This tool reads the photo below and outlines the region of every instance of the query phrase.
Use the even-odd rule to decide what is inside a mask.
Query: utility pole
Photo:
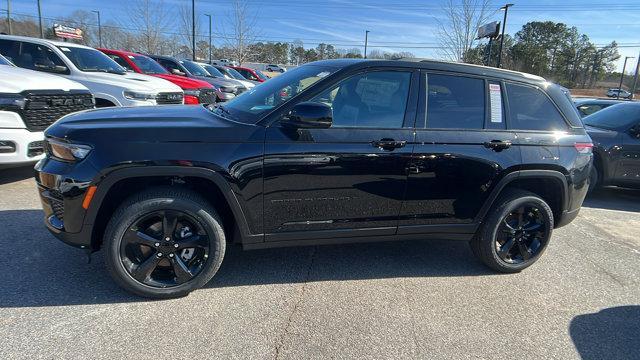
[[[209,18],[209,64],[213,63],[212,62],[212,16],[209,14],[204,14],[205,16]]]
[[[43,24],[42,19],[41,5],[41,1],[39,0],[37,0],[37,4],[38,12],[39,22],[40,38],[44,38]]]
[[[631,93],[632,93],[632,98],[631,96],[632,100],[635,96],[636,87],[639,73],[640,65],[640,55],[639,53],[638,60],[636,66],[635,72],[633,85]]]
[[[367,53],[368,37],[368,33],[371,31],[367,30],[365,32],[365,39],[364,56],[365,60],[367,57]]]
[[[193,61],[196,61],[196,48],[195,29],[195,0],[192,0],[192,49],[193,49],[192,53]]]
[[[101,24],[100,11],[96,10],[92,10],[92,12],[97,14],[98,26],[99,43],[99,47],[102,47],[102,43],[101,28]]]
[[[497,64],[497,68],[501,68],[501,63],[503,48],[504,39],[506,24],[508,9],[510,7],[514,5],[515,4],[507,3],[499,9],[504,11],[504,15],[502,31],[498,57]]]
[[[622,72],[621,74],[619,86],[616,99],[617,98],[618,100],[620,97],[620,93],[622,90],[622,86],[624,77],[624,73],[626,69],[627,60],[635,57],[626,56],[624,62]]]
[[[11,10],[11,0],[7,0],[7,15],[8,29],[9,35],[12,35],[12,29]]]

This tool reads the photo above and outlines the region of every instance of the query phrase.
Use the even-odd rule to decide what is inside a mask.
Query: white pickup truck
[[[182,104],[184,95],[182,89],[168,81],[147,75],[128,72],[105,54],[93,48],[68,42],[54,41],[20,36],[0,35],[0,53],[19,67],[56,74],[85,85],[94,95],[97,107],[118,106],[137,106],[167,104]]]
[[[19,68],[0,55],[0,168],[15,166],[36,161],[42,158],[44,153],[43,142],[44,138],[43,130],[64,115],[78,111],[94,108],[94,98],[86,87],[76,82],[57,76]]]

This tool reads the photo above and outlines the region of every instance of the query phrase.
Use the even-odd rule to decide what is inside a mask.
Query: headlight
[[[220,91],[228,93],[235,93],[237,89],[234,87],[224,87],[224,86],[219,88],[220,90]]]
[[[199,97],[200,95],[200,90],[198,89],[185,89],[184,91],[184,95],[186,96],[190,96]]]
[[[0,110],[11,110],[24,109],[26,99],[22,96],[17,94],[4,94],[0,93]]]
[[[131,100],[146,101],[155,99],[157,95],[156,93],[142,92],[141,91],[125,90],[123,93],[124,97]]]
[[[68,143],[63,142],[50,139],[45,140],[47,143],[46,150],[54,157],[67,161],[74,161],[84,159],[88,154],[91,150],[91,147],[87,145],[83,145]]]

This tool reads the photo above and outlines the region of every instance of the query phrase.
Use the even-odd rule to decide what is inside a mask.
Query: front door
[[[327,103],[333,109],[333,125],[327,129],[290,129],[283,127],[277,122],[267,129],[266,136],[264,172],[264,205],[266,241],[344,236],[395,235],[398,217],[406,185],[407,169],[413,146],[413,125],[415,118],[417,72],[397,70],[369,71],[352,75],[329,86],[310,101]]]
[[[516,134],[507,130],[503,102],[503,90],[500,82],[492,82],[482,78],[443,73],[428,73],[421,77],[421,91],[416,130],[416,143],[411,164],[405,201],[401,211],[398,234],[451,232],[464,234],[473,232],[475,220],[488,196],[507,169],[520,164],[520,151],[516,145]]]
[[[637,131],[630,130],[626,130],[621,131],[622,143],[622,149],[620,153],[620,160],[616,170],[616,177],[615,181],[619,182],[623,185],[636,186],[640,183],[640,139]],[[640,123],[637,123],[632,126],[633,129],[640,129]]]

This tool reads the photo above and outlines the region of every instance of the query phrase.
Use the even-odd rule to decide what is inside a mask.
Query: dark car
[[[173,75],[183,76],[200,80],[210,83],[216,91],[216,102],[223,102],[232,99],[245,88],[232,81],[221,78],[212,77],[202,68],[194,62],[187,60],[179,60],[169,56],[151,55],[146,55],[148,56],[156,61]]]
[[[625,101],[621,100],[600,99],[586,98],[579,98],[574,100],[576,107],[579,112],[581,117],[585,117],[605,108]]]
[[[619,104],[613,105],[584,118],[583,121],[588,133],[594,141],[594,164],[591,174],[591,189],[605,185],[611,185],[629,187],[640,187],[640,102],[626,102]]]
[[[492,68],[433,61],[379,61],[351,59],[314,62],[288,71],[230,102],[213,107],[178,106],[154,108],[90,111],[65,117],[46,130],[48,156],[36,165],[36,177],[48,228],[60,240],[91,252],[103,249],[108,270],[119,285],[141,296],[164,298],[184,295],[208,282],[220,266],[228,243],[239,243],[244,249],[430,238],[469,241],[476,257],[498,272],[516,273],[536,262],[548,245],[553,229],[570,223],[577,215],[588,188],[593,146],[571,101],[563,89],[536,76]]]

